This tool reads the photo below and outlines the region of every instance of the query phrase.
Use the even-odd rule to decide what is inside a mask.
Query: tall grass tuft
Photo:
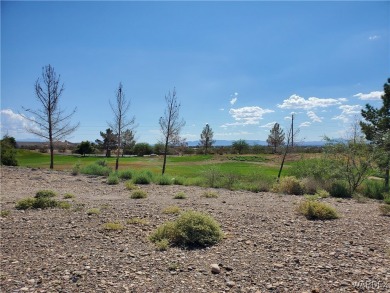
[[[112,169],[106,165],[105,161],[100,161],[93,163],[83,167],[82,169],[81,167],[80,173],[89,175],[104,176],[109,176],[109,175],[112,171]]]

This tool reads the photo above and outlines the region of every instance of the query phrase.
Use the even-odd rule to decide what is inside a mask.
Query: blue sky
[[[43,66],[52,64],[65,86],[60,106],[69,112],[76,106],[78,111],[72,119],[81,126],[68,140],[76,142],[83,140],[95,141],[113,117],[108,100],[113,100],[118,84],[122,81],[126,97],[131,100],[130,116],[135,115],[137,142],[156,143],[161,137],[158,121],[165,108],[164,96],[175,87],[181,104],[181,115],[187,123],[181,133],[188,141],[199,140],[202,129],[207,122],[212,127],[215,139],[234,140],[241,139],[266,140],[271,126],[277,121],[288,132],[291,113],[295,113],[296,128],[300,128],[299,139],[306,141],[321,140],[322,136],[338,137],[343,136],[362,107],[367,103],[377,107],[381,105],[380,97],[384,84],[390,76],[390,2],[181,2],[21,2],[1,1],[1,135],[8,134],[19,139],[33,138],[24,129],[28,122],[21,117],[22,107],[36,109],[40,107],[34,95],[34,83],[40,75]]]

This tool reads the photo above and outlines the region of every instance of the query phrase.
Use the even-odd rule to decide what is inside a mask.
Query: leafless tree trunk
[[[114,104],[110,102],[110,106],[114,114],[114,119],[113,123],[110,123],[109,126],[114,132],[117,136],[117,148],[116,161],[115,170],[117,171],[119,167],[119,163],[120,151],[122,144],[122,133],[125,129],[134,124],[135,120],[135,117],[132,117],[129,121],[127,118],[127,113],[130,107],[130,101],[126,100],[125,95],[123,91],[123,86],[120,82],[118,89],[116,93],[116,98]]]
[[[39,77],[35,84],[35,94],[42,107],[39,110],[23,109],[34,116],[32,118],[22,114],[23,117],[33,123],[36,127],[30,127],[26,128],[27,131],[33,134],[46,139],[49,141],[50,157],[50,169],[54,169],[54,143],[64,138],[74,132],[78,128],[79,123],[71,126],[70,119],[76,111],[76,107],[69,115],[65,115],[64,111],[60,109],[59,104],[60,98],[63,92],[64,88],[63,84],[60,86],[60,76],[57,77],[53,67],[51,65],[47,65],[42,70],[42,81]]]
[[[166,104],[166,108],[163,117],[160,117],[159,122],[161,131],[163,135],[165,141],[164,154],[164,158],[162,170],[162,174],[166,173],[165,172],[166,162],[166,158],[169,144],[180,142],[180,136],[179,136],[181,128],[185,125],[185,121],[183,119],[179,119],[179,114],[181,106],[179,102],[178,104],[175,87],[172,94],[168,92],[168,96],[165,96]]]

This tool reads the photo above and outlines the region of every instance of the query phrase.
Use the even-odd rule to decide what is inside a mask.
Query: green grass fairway
[[[189,155],[187,156],[171,156],[167,157],[166,173],[172,176],[178,176],[190,178],[200,176],[212,166],[223,174],[236,174],[244,177],[256,174],[264,174],[270,176],[277,176],[280,164],[280,156],[268,155],[255,156],[251,155],[245,156],[246,155],[235,156],[229,155],[225,156],[215,155]],[[162,168],[163,156],[156,156],[154,157],[121,157],[119,163],[120,169],[144,170],[148,170],[156,174],[160,174]],[[108,158],[93,156],[82,157],[77,155],[73,155],[55,154],[54,161],[54,170],[71,170],[74,165],[78,163],[82,167],[98,160],[106,160],[110,167],[115,167],[115,157]],[[24,167],[39,168],[49,168],[50,155],[26,150],[18,150],[17,157],[20,166]],[[285,169],[287,172],[288,166],[288,162]]]

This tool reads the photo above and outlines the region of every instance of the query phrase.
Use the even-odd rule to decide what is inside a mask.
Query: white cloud
[[[308,110],[307,115],[312,121],[313,122],[322,122],[322,118],[321,118],[318,116],[313,111],[309,111]]]
[[[221,111],[222,111],[226,110],[223,108],[218,109]]]
[[[35,136],[30,133],[25,130],[28,128],[38,130],[36,124],[24,118],[21,114],[15,113],[10,109],[3,109],[0,111],[1,117],[1,134],[3,135],[7,134],[18,139],[24,139],[33,137]]]
[[[229,132],[215,133],[215,136],[218,137],[225,137],[238,136],[253,135],[253,133],[244,131],[240,132]]]
[[[382,95],[385,93],[382,91],[374,91],[367,94],[359,93],[354,95],[354,97],[356,97],[360,99],[361,100],[380,100]]]
[[[270,128],[270,129],[274,126],[276,122],[271,122],[264,125],[259,126],[262,128]]]
[[[237,99],[237,97],[235,97],[230,100],[230,104],[233,105],[236,103]]]
[[[305,122],[304,122],[299,125],[299,127],[309,127],[311,124],[311,122],[307,122],[309,121]]]
[[[371,35],[373,36],[369,36],[369,40],[375,40],[380,38],[380,36],[378,35]]]
[[[263,115],[265,114],[274,112],[273,110],[267,109],[263,109],[260,107],[256,106],[252,106],[250,107],[244,107],[235,109],[233,108],[229,110],[229,114],[235,119],[235,123],[227,123],[222,126],[224,127],[229,126],[250,125],[255,125],[259,124],[259,120],[261,120]]]
[[[340,99],[327,98],[323,99],[325,98],[310,97],[307,99],[304,98],[294,94],[289,97],[289,98],[284,100],[282,104],[278,104],[279,109],[280,108],[287,109],[303,109],[307,110],[317,108],[323,108],[341,104],[341,103],[345,101],[344,97]]]
[[[342,110],[341,114],[332,118],[332,120],[340,120],[345,123],[351,122],[350,121],[351,116],[355,115],[360,114],[362,106],[360,105],[342,105],[338,108]]]

